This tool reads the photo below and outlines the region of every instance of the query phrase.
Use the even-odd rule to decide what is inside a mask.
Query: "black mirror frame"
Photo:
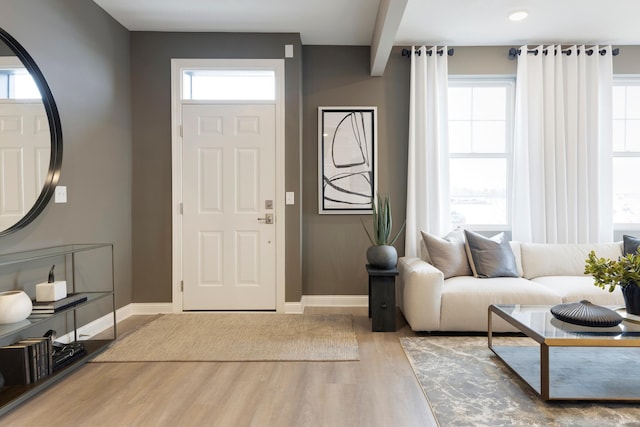
[[[55,188],[58,182],[61,168],[63,151],[61,122],[57,107],[50,89],[46,82],[45,78],[33,59],[23,47],[9,34],[0,27],[0,40],[7,44],[22,62],[33,78],[40,91],[45,110],[48,118],[51,141],[50,159],[48,172],[42,189],[38,197],[29,211],[17,222],[7,229],[0,231],[0,237],[4,236],[21,229],[30,223],[43,211],[55,192]]]

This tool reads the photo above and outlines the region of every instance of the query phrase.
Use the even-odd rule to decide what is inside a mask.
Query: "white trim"
[[[285,312],[285,291],[286,287],[285,268],[285,117],[285,66],[284,59],[171,59],[171,76],[172,156],[172,311],[176,313],[183,312],[183,306],[181,284],[183,274],[182,255],[182,224],[180,220],[180,205],[182,201],[182,138],[180,134],[180,129],[182,124],[181,115],[182,102],[181,98],[182,70],[186,68],[193,69],[229,68],[262,69],[274,69],[276,79],[276,98],[275,102],[276,120],[276,192],[275,201],[277,217],[275,222],[276,230],[276,312]],[[253,100],[245,103],[255,103]]]
[[[306,295],[302,296],[301,303],[304,307],[315,307],[319,306],[336,307],[368,307],[368,295]]]
[[[286,302],[285,305],[285,310],[284,310],[286,314],[302,314],[304,311],[304,305],[300,302]]]
[[[294,314],[303,313],[306,307],[368,307],[369,299],[368,295],[303,295],[300,302],[287,302],[285,306],[285,313]]]

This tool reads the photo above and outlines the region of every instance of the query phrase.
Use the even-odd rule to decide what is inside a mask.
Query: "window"
[[[183,74],[183,91],[182,100],[219,100],[243,101],[248,100],[271,101],[275,100],[275,71],[271,70],[212,69],[208,70],[186,70]]]
[[[0,69],[0,99],[41,99],[41,95],[37,86],[29,72],[24,68]]]
[[[510,182],[508,178],[511,168],[514,79],[478,78],[450,78],[448,93],[449,167],[450,203],[451,221],[453,226],[468,225],[485,229],[497,229],[504,228],[509,225],[510,199]]]
[[[613,150],[613,220],[615,229],[635,229],[640,228],[640,187],[638,183],[638,172],[640,168],[640,78],[628,78],[616,77],[614,81],[612,100],[613,132],[612,138]]]

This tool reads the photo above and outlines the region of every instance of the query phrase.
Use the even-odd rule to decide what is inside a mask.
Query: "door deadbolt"
[[[259,221],[265,221],[265,224],[273,224],[273,214],[269,213],[267,213],[264,218],[258,218]]]

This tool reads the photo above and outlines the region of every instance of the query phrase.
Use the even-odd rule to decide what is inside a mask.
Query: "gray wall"
[[[401,57],[399,49],[394,49],[383,77],[371,77],[369,69],[369,47],[323,46],[304,46],[303,51],[304,133],[303,149],[303,295],[362,295],[368,292],[365,251],[371,245],[361,224],[361,218],[370,228],[371,224],[371,215],[318,215],[318,135],[317,112],[319,106],[377,106],[378,127],[378,182],[379,194],[390,194],[395,221],[399,227],[405,216],[406,192],[406,163],[408,130],[408,81],[406,74],[409,70],[407,58]],[[395,243],[399,254],[403,253],[405,239],[401,238]]]
[[[172,301],[171,286],[172,269],[171,148],[171,73],[170,62],[172,58],[284,58],[284,44],[294,44],[294,58],[285,59],[285,94],[286,98],[285,137],[286,162],[285,179],[286,191],[295,191],[297,204],[286,207],[286,294],[285,301],[301,301],[301,206],[300,202],[301,180],[300,170],[301,96],[301,45],[299,34],[170,33],[160,32],[132,32],[131,37],[131,57],[133,132],[133,260],[134,302],[168,302]]]
[[[116,22],[92,1],[80,0],[5,0],[0,3],[0,26],[18,40],[32,56],[44,75],[51,89],[61,116],[64,152],[59,185],[67,185],[69,202],[65,204],[50,203],[39,217],[24,229],[0,239],[0,249],[2,253],[66,243],[114,242],[117,305],[122,306],[131,302],[131,128],[129,49],[129,32]],[[19,286],[1,281],[0,290]]]

